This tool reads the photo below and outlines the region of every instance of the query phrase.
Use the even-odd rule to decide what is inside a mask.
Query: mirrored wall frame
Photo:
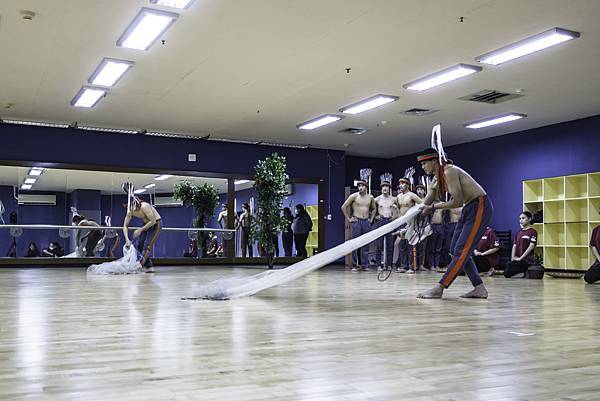
[[[41,162],[28,162],[0,161],[0,170],[4,167],[20,167],[24,169],[35,167],[40,167],[51,170],[73,171],[74,174],[65,176],[64,195],[61,201],[65,212],[65,226],[69,223],[70,216],[66,218],[70,204],[68,193],[69,185],[76,186],[77,176],[88,171],[131,175],[144,174],[151,176],[168,175],[193,178],[209,178],[222,180],[226,189],[226,195],[220,196],[219,203],[226,205],[227,215],[226,228],[235,229],[236,222],[235,215],[235,203],[236,181],[253,179],[251,175],[225,174],[211,172],[183,171],[129,168],[124,168],[112,166],[96,166]],[[186,258],[181,255],[166,255],[162,254],[155,249],[153,261],[156,265],[237,264],[253,264],[264,265],[267,261],[262,257],[244,258],[236,256],[235,236],[232,240],[222,241],[222,250],[223,256],[218,258]],[[78,258],[29,258],[19,257],[15,258],[5,257],[3,252],[0,256],[0,265],[45,265],[82,266],[113,259],[106,256],[100,256],[97,252],[94,257]],[[323,249],[324,239],[323,214],[323,199],[325,184],[323,179],[299,178],[291,178],[289,184],[315,184],[318,201],[311,216],[320,228],[312,235],[313,239],[311,254]],[[121,193],[121,185],[120,178],[114,178],[109,196],[114,197]],[[276,264],[286,264],[293,263],[298,258],[282,256],[276,260]],[[70,238],[63,238],[62,246],[65,252],[71,250]],[[157,197],[156,189],[149,188],[146,192],[147,196]],[[110,215],[117,216],[114,211],[116,199],[111,199],[110,204],[112,208]],[[123,222],[117,217],[112,220],[113,226],[118,226]],[[94,216],[99,220],[103,220],[103,212],[98,216]],[[24,174],[16,178],[19,182]],[[0,235],[7,230],[1,229]],[[217,212],[222,208],[218,205]],[[0,252],[5,251],[0,246]],[[219,224],[214,228],[220,228]],[[76,188],[83,190],[87,188]]]

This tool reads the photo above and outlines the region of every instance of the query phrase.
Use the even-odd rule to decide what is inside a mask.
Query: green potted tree
[[[286,191],[286,183],[289,177],[286,172],[286,166],[285,157],[274,153],[263,160],[259,160],[255,168],[255,177],[254,188],[257,194],[257,211],[256,209],[253,231],[256,238],[267,258],[268,268],[272,270],[274,263],[276,241],[283,228],[283,221],[281,215],[281,211]]]
[[[175,185],[174,190],[173,197],[178,200],[182,200],[186,207],[194,207],[195,215],[193,222],[194,227],[199,228],[205,228],[207,222],[214,214],[219,201],[218,193],[214,186],[206,183],[197,186],[189,181],[183,181]],[[204,256],[206,251],[206,245],[208,234],[206,231],[199,231],[197,238],[199,256]]]

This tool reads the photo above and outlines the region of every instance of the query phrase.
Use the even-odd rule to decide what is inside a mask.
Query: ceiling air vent
[[[413,108],[400,112],[400,114],[402,114],[416,116],[421,116],[433,113],[439,110],[426,109],[422,108]]]
[[[458,98],[458,100],[462,100],[478,102],[490,104],[496,104],[504,102],[520,97],[525,96],[520,94],[503,92],[492,90],[485,89],[481,91],[465,96]]]
[[[357,135],[361,135],[368,131],[366,130],[368,129],[360,128],[348,128],[341,130],[338,132],[345,133],[349,133]]]

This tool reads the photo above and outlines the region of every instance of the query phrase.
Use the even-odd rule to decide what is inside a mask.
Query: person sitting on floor
[[[486,273],[489,277],[493,276],[494,272],[498,265],[499,261],[499,257],[500,243],[493,229],[488,226],[480,239],[478,244],[473,254],[473,259],[479,273]]]
[[[511,261],[507,263],[504,272],[504,276],[508,278],[518,275],[524,277],[529,267],[536,262],[534,250],[537,242],[537,231],[531,226],[532,214],[527,211],[521,213],[519,218],[521,229],[516,235],[514,243],[512,248]]]
[[[27,255],[26,253],[25,257],[38,257],[40,256],[40,252],[36,244],[32,242],[29,245]]]
[[[45,257],[60,257],[64,256],[64,250],[62,246],[59,243],[55,242],[51,242],[48,247],[43,249],[42,252],[42,256]]]
[[[590,242],[590,247],[593,254],[596,260],[585,274],[584,278],[586,282],[591,284],[596,282],[600,280],[600,224],[593,229]]]
[[[216,235],[215,235],[211,232],[209,232],[209,240],[206,255],[206,257],[216,257],[219,246]]]
[[[189,243],[187,251],[183,254],[184,257],[193,258],[197,257],[198,253],[198,249],[197,242],[195,239],[191,239]]]

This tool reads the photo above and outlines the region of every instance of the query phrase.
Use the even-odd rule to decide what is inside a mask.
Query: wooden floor
[[[464,300],[457,297],[469,287],[466,279],[460,276],[442,300],[416,300],[415,293],[432,285],[440,276],[436,273],[423,273],[413,276],[394,274],[386,283],[377,282],[375,273],[350,273],[334,268],[318,271],[296,281],[249,298],[230,301],[183,301],[178,298],[191,294],[192,287],[225,275],[244,275],[258,272],[251,269],[164,267],[155,275],[87,277],[82,268],[0,269],[0,303],[3,317],[0,327],[0,400],[121,400],[203,400],[337,400],[420,400],[424,401],[453,400],[600,400],[600,285],[585,285],[583,280],[547,278],[540,280],[485,278],[490,294],[490,300]]]

